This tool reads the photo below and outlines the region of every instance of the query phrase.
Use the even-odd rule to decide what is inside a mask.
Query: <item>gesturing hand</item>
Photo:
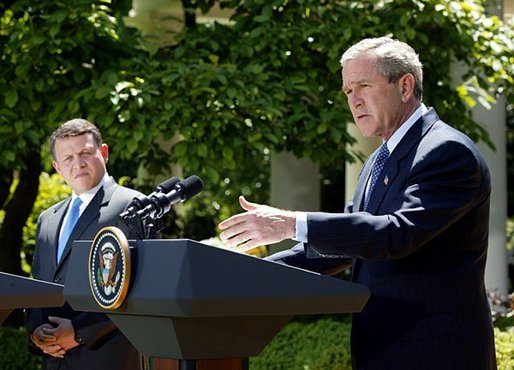
[[[238,247],[247,250],[263,245],[276,243],[295,236],[296,221],[296,217],[294,212],[249,202],[243,196],[239,196],[239,201],[241,206],[246,212],[233,216],[219,224],[219,228],[224,231],[220,234],[220,238],[228,245],[232,247]]]

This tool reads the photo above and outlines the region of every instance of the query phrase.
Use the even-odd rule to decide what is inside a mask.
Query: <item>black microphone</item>
[[[180,180],[178,177],[171,177],[163,182],[156,186],[155,190],[149,196],[141,195],[134,198],[131,202],[126,208],[124,212],[118,215],[123,219],[134,217],[139,210],[143,209],[151,204],[151,198],[159,193],[167,193],[171,191]]]
[[[193,175],[177,183],[172,190],[165,194],[164,192],[157,193],[150,197],[150,204],[136,213],[143,219],[149,217],[153,219],[160,218],[167,212],[170,210],[172,205],[180,201],[183,202],[189,199],[202,191],[203,187],[203,182],[198,176]]]

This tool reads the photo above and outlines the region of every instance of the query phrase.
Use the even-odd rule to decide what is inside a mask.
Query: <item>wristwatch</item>
[[[76,333],[75,332],[74,340],[78,343],[80,344],[78,345],[85,345],[85,343],[83,339]]]

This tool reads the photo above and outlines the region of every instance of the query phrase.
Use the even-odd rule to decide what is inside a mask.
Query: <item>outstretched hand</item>
[[[265,205],[250,202],[240,195],[239,200],[240,205],[246,212],[233,216],[219,224],[219,228],[224,231],[219,235],[224,243],[232,247],[236,247],[248,250],[259,246],[276,243],[295,236],[296,222],[296,217],[295,212],[283,210]]]

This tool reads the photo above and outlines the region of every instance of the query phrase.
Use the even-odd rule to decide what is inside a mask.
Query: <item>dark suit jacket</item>
[[[307,213],[308,243],[295,249],[277,254],[269,259],[322,272],[327,268],[331,269],[348,261],[345,257],[353,258],[352,280],[370,288],[371,297],[361,313],[353,314],[352,337],[352,359],[354,369],[435,370],[448,369],[485,370],[496,369],[493,329],[484,284],[484,275],[488,241],[490,175],[484,159],[469,138],[441,121],[434,110],[430,109],[410,129],[392,153],[378,179],[370,198],[367,212],[362,211],[363,196],[376,152],[366,162],[360,175],[354,197],[345,214]]]
[[[59,233],[63,218],[70,202],[69,198],[53,206],[41,214],[38,221],[36,246],[32,268],[32,273],[35,278],[56,283],[65,284],[73,240],[92,240],[100,229],[107,226],[116,226],[123,230],[128,237],[132,237],[126,226],[120,222],[118,216],[132,199],[141,193],[118,185],[111,178],[97,193],[80,217],[71,235],[58,265],[56,263],[56,255]],[[27,309],[27,330],[30,335],[35,328],[47,322],[47,316],[57,316],[71,319],[77,334],[85,341],[85,345],[80,345],[67,352],[63,359],[45,356],[45,369],[102,370],[117,370],[140,369],[140,356],[136,350],[104,314],[80,312],[74,311],[69,304],[65,303],[63,307],[35,309]],[[37,347],[29,345],[29,349],[36,353],[43,354]]]

